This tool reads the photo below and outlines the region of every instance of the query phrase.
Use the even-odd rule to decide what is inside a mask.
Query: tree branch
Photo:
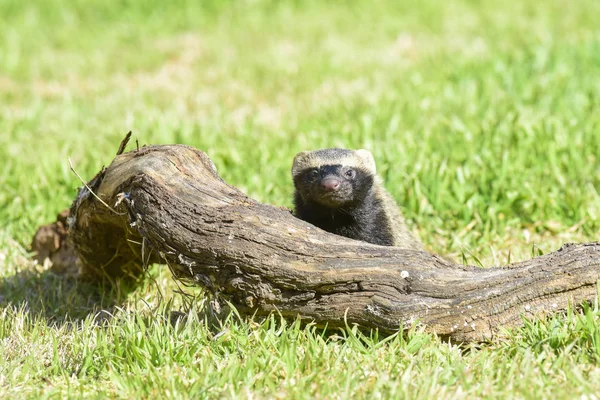
[[[565,310],[570,302],[576,304],[594,299],[597,293],[596,285],[600,277],[600,243],[566,245],[556,252],[509,266],[483,269],[470,266],[454,265],[433,254],[373,245],[330,234],[292,216],[288,210],[256,202],[222,180],[207,155],[186,145],[149,146],[117,156],[109,167],[102,171],[87,184],[104,202],[114,207],[116,213],[107,208],[85,188],[81,189],[71,209],[70,235],[86,275],[117,277],[141,274],[145,261],[168,264],[176,278],[204,287],[231,302],[242,315],[266,315],[274,310],[289,318],[301,317],[331,327],[344,326],[345,321],[389,333],[419,321],[430,331],[457,341],[479,341],[491,339],[504,328],[522,325],[521,315],[538,316]]]

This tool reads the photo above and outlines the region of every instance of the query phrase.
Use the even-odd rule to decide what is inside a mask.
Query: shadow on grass
[[[112,313],[115,307],[121,305],[126,301],[127,295],[137,287],[136,282],[123,280],[115,283],[96,283],[90,282],[70,276],[60,275],[48,270],[42,271],[29,268],[7,277],[0,278],[0,309],[11,305],[17,309],[22,309],[32,316],[45,319],[49,325],[57,326],[65,323],[84,319],[90,315],[94,315],[104,311]]]

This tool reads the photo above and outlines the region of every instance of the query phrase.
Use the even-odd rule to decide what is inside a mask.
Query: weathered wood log
[[[193,148],[179,145],[146,147],[119,155],[81,190],[71,209],[70,234],[85,274],[115,277],[140,274],[146,262],[167,263],[176,278],[199,285],[229,301],[244,315],[266,315],[274,310],[287,318],[297,317],[331,327],[344,326],[346,322],[389,333],[405,328],[418,321],[428,330],[457,341],[482,341],[490,339],[506,328],[521,325],[523,314],[532,317],[565,310],[570,302],[575,305],[595,298],[600,277],[600,243],[566,245],[554,253],[504,267],[482,268],[452,264],[433,254],[368,244],[327,233],[292,216],[288,210],[256,202],[222,180],[207,155]]]

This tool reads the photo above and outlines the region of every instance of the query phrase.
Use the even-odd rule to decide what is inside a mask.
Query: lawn
[[[252,1],[0,0],[0,398],[120,397],[125,398],[479,398],[595,398],[600,391],[600,312],[596,303],[583,310],[533,322],[493,342],[477,346],[450,345],[418,328],[394,337],[363,336],[354,329],[327,333],[278,320],[252,321],[233,314],[217,331],[205,324],[203,292],[186,288],[183,296],[166,267],[155,265],[137,286],[98,287],[54,272],[29,260],[31,239],[39,225],[53,221],[57,213],[70,205],[81,182],[69,169],[68,156],[79,174],[87,180],[111,161],[123,136],[130,129],[141,144],[182,143],[207,151],[224,179],[260,202],[291,207],[292,189],[290,162],[298,151],[328,147],[369,148],[388,189],[401,205],[410,225],[430,250],[462,263],[491,267],[557,250],[563,243],[597,241],[600,223],[600,2],[593,0],[557,1],[455,1]]]

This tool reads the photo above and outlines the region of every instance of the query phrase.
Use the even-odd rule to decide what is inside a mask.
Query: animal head
[[[368,150],[350,150],[334,148],[312,151],[305,151],[297,154],[292,164],[292,176],[296,190],[305,202],[315,202],[328,207],[336,208],[354,204],[361,202],[369,192],[376,178],[376,168],[374,158]]]

